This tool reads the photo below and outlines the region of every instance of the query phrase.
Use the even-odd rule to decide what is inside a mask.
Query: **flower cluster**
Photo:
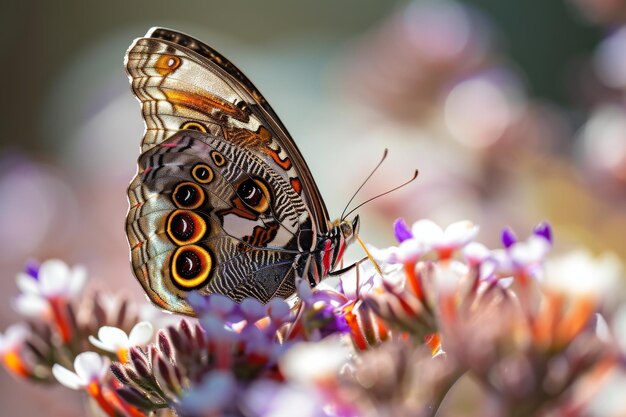
[[[36,381],[50,383],[56,381],[69,388],[86,392],[96,406],[111,416],[144,415],[140,411],[129,405],[116,395],[119,384],[109,371],[110,360],[128,361],[129,349],[136,344],[144,344],[152,338],[152,325],[147,322],[139,322],[138,314],[127,300],[85,291],[86,271],[81,267],[70,268],[61,260],[49,260],[39,264],[31,262],[17,277],[17,286],[21,291],[14,300],[14,308],[28,320],[26,324],[19,323],[11,326],[0,336],[0,357],[7,370],[20,377]]]
[[[312,290],[305,281],[297,281],[297,296],[289,300],[274,299],[265,305],[251,298],[238,303],[218,294],[204,296],[193,292],[188,299],[198,318],[181,319],[154,332],[157,322],[139,321],[129,313],[129,305],[123,302],[107,311],[98,297],[86,307],[77,300],[85,275],[79,268],[70,269],[58,261],[49,261],[17,277],[22,292],[15,307],[35,318],[30,325],[11,325],[0,338],[0,352],[6,369],[16,375],[37,380],[56,380],[70,388],[85,391],[96,407],[109,416],[158,415],[171,409],[179,416],[223,416],[264,417],[294,414],[306,417],[434,416],[455,384],[461,379],[475,381],[486,402],[476,405],[480,413],[503,416],[591,413],[594,398],[612,372],[619,372],[626,362],[622,313],[613,318],[622,268],[618,260],[609,255],[597,259],[582,251],[551,259],[547,258],[553,244],[552,230],[546,222],[535,227],[526,239],[519,239],[508,227],[501,232],[501,247],[493,249],[475,241],[479,228],[468,220],[442,228],[427,219],[410,225],[399,219],[393,227],[399,245],[380,249],[369,245],[372,262],[352,268],[334,286],[324,283]],[[50,273],[64,277],[51,285]],[[75,315],[76,308],[88,313]]]

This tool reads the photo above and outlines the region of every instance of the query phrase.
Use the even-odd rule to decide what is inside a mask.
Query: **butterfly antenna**
[[[376,166],[353,195],[348,202],[345,207],[340,218],[342,222],[345,218],[344,214],[348,208],[351,203],[360,191],[374,174],[382,164],[383,162],[386,158],[388,153],[388,149],[386,148],[385,147],[384,152],[382,158]]]
[[[344,216],[342,214],[342,219],[343,219],[364,205],[380,197],[384,196],[401,188],[407,185],[412,182],[418,177],[419,171],[416,169],[412,178],[404,183],[392,189],[380,194],[370,198],[356,206],[355,208],[350,211]]]

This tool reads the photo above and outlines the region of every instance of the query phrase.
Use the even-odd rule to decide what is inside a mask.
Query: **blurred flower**
[[[620,89],[626,89],[626,27],[621,27],[613,32],[598,45],[594,55],[594,62],[595,68],[601,80],[609,87]]]
[[[225,415],[230,410],[237,409],[237,403],[235,399],[237,392],[237,383],[234,377],[231,373],[223,371],[210,371],[199,384],[187,391],[181,399],[180,404],[176,406],[177,410],[183,415]]]
[[[24,344],[30,333],[27,327],[22,324],[13,324],[6,329],[4,333],[0,333],[0,357],[5,367],[14,374],[24,377],[29,376],[31,373],[23,358]]]
[[[61,384],[71,389],[78,390],[85,390],[110,417],[116,415],[115,409],[110,400],[105,397],[103,390],[103,381],[108,370],[109,366],[108,358],[105,358],[94,352],[84,352],[76,356],[74,363],[75,373],[56,363],[52,369],[52,373]]]
[[[595,23],[602,24],[609,26],[613,26],[616,24],[624,23],[626,20],[626,3],[622,0],[569,0],[579,7],[584,16],[589,20]]]
[[[606,104],[594,110],[581,131],[579,138],[580,143],[579,148],[583,162],[594,173],[601,176],[602,185],[606,186],[605,177],[620,183],[626,183],[626,139],[626,110],[620,105]]]
[[[129,361],[129,349],[134,346],[144,345],[153,337],[153,328],[151,323],[143,321],[136,324],[132,329],[128,335],[123,330],[116,327],[108,326],[101,327],[98,331],[98,339],[90,335],[88,340],[96,347],[105,351],[116,353],[120,362],[125,363]]]
[[[567,294],[578,297],[589,297],[599,304],[605,305],[608,300],[620,292],[620,279],[623,274],[623,269],[619,260],[614,254],[606,253],[599,257],[594,257],[586,250],[577,250],[555,258],[548,260],[546,264],[546,278],[542,283],[545,290]]]
[[[68,342],[75,336],[73,332],[74,328],[70,303],[82,290],[86,281],[86,271],[82,266],[77,266],[71,269],[63,261],[52,259],[43,262],[38,268],[34,265],[28,265],[27,272],[18,274],[16,283],[22,292],[15,300],[15,308],[21,313],[30,317],[44,317],[48,320],[54,322],[63,341]]]
[[[461,375],[453,362],[442,357],[432,358],[429,350],[423,347],[416,347],[402,339],[396,339],[391,343],[385,343],[373,349],[364,352],[356,358],[354,366],[342,374],[340,393],[342,398],[348,398],[353,409],[353,415],[363,417],[391,416],[398,417],[421,416],[434,416],[448,390]]]
[[[496,260],[497,272],[500,277],[505,277],[512,276],[519,280],[524,284],[528,279],[541,279],[543,275],[543,263],[552,245],[552,236],[551,227],[546,223],[541,223],[535,227],[530,237],[525,241],[519,241],[513,231],[508,228],[502,229],[501,238],[504,249],[492,250],[492,257]]]
[[[523,113],[526,103],[525,95],[519,79],[510,70],[498,69],[491,69],[465,79],[459,82],[450,89],[445,98],[443,113],[446,125],[453,138],[462,144],[470,148],[480,149],[489,147],[502,138],[508,130],[516,123]]]
[[[77,224],[76,220],[80,215],[75,193],[68,185],[68,179],[63,177],[59,171],[51,166],[33,161],[24,156],[4,152],[0,156],[0,195],[7,196],[0,201],[0,228],[3,232],[0,236],[0,262],[10,262],[25,258],[44,251],[48,254],[50,249],[47,244],[54,242],[55,248],[63,249],[75,232]]]
[[[355,353],[340,335],[336,335],[317,342],[301,342],[296,344],[292,347],[281,357],[279,365],[283,375],[292,381],[296,381],[304,385],[311,384],[323,386],[335,380],[340,371],[350,360],[351,355]]]
[[[90,385],[99,383],[106,373],[108,369],[108,359],[101,356],[94,352],[83,352],[77,356],[74,362],[75,373],[56,363],[52,369],[54,376],[59,382],[67,387],[75,390],[85,388],[89,389]]]
[[[304,387],[294,384],[281,384],[270,381],[258,381],[249,388],[243,398],[243,405],[245,409],[251,411],[253,416],[274,417],[286,417],[294,415],[296,409],[298,417],[351,417],[355,414],[349,414],[345,415],[340,412],[343,410],[337,410],[336,404],[329,404],[328,399],[313,389]]]
[[[415,222],[410,230],[403,219],[398,219],[394,225],[396,237],[400,243],[400,247],[391,247],[384,250],[380,250],[372,246],[368,247],[375,259],[388,263],[397,263],[408,264],[413,263],[426,253],[433,252],[441,259],[446,259],[452,256],[454,252],[466,245],[477,235],[479,227],[468,221],[456,222],[447,226],[445,230],[431,220],[426,219]]]
[[[442,90],[451,80],[472,72],[489,59],[490,39],[489,22],[475,10],[459,2],[447,1],[412,1],[390,18],[375,32],[366,37],[356,55],[349,64],[347,84],[350,92],[356,96],[359,102],[368,104],[380,111],[395,118],[413,121],[428,115]]]
[[[61,260],[54,259],[45,261],[38,267],[29,264],[26,272],[17,274],[17,284],[22,293],[15,299],[15,305],[18,311],[27,316],[39,316],[46,313],[48,308],[54,308],[52,304],[71,299],[77,296],[82,290],[86,281],[86,270],[81,266],[76,266],[71,269]]]

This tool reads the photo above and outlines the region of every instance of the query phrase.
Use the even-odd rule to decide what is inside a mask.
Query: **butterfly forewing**
[[[326,207],[301,153],[268,103],[244,74],[219,53],[194,38],[168,29],[154,28],[149,31],[145,38],[137,39],[127,52],[126,65],[134,93],[142,103],[142,111],[146,125],[146,130],[142,143],[142,152],[166,139],[180,129],[193,129],[224,137],[239,145],[246,145],[255,147],[259,156],[290,182],[293,188],[303,196],[312,213],[317,233],[326,233],[330,226]]]

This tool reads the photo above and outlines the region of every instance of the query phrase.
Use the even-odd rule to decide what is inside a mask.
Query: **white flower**
[[[153,327],[151,323],[144,321],[136,324],[128,335],[122,330],[116,327],[108,326],[101,327],[98,332],[98,339],[93,336],[89,336],[89,341],[96,347],[105,351],[112,352],[117,354],[121,362],[128,362],[128,350],[134,346],[146,344],[151,338],[153,334]]]
[[[453,223],[446,227],[445,230],[431,220],[424,219],[413,224],[411,231],[414,240],[432,250],[436,251],[440,257],[448,257],[454,251],[463,247],[473,240],[479,230],[478,226],[467,220]]]
[[[497,265],[497,271],[500,276],[509,276],[521,274],[538,279],[542,279],[543,263],[551,248],[550,240],[538,235],[532,235],[525,241],[519,241],[514,243],[509,247],[505,249],[497,249],[492,251],[492,256]]]
[[[463,254],[466,259],[470,265],[475,265],[480,264],[492,258],[491,251],[484,245],[480,243],[476,242],[470,242],[463,250]]]
[[[392,246],[384,249],[380,249],[368,244],[367,247],[374,259],[381,262],[391,264],[397,264],[413,262],[417,261],[423,254],[427,252],[428,248],[426,245],[413,239],[407,239],[399,244],[399,246]]]
[[[287,351],[287,353],[281,357],[279,366],[282,372],[288,379],[307,385],[335,377],[343,366],[349,361],[351,351],[342,338],[338,337],[329,337],[319,342],[303,342],[297,344]]]
[[[71,389],[77,390],[87,387],[92,383],[96,383],[101,380],[109,369],[109,363],[108,359],[94,352],[85,352],[78,354],[74,362],[75,373],[58,364],[54,364],[52,368],[52,372],[56,379],[63,385]]]
[[[548,288],[562,293],[580,296],[589,296],[595,299],[605,300],[619,291],[620,278],[623,272],[621,263],[615,254],[606,253],[599,257],[595,258],[588,252],[584,250],[578,250],[555,259],[549,260],[546,264],[546,275],[544,285]]]
[[[392,264],[409,263],[414,262],[427,253],[433,251],[441,258],[449,258],[453,252],[467,245],[478,233],[479,227],[468,221],[460,221],[452,224],[443,229],[431,220],[424,219],[418,221],[412,225],[410,232],[402,220],[402,226],[396,228],[396,237],[402,242],[398,245],[383,249],[379,249],[368,245],[368,249],[374,258],[379,261]],[[401,231],[401,236],[397,234]]]
[[[23,292],[15,299],[15,308],[21,313],[27,316],[39,316],[47,312],[49,308],[49,301],[61,298],[69,299],[79,294],[82,290],[86,281],[86,270],[80,266],[76,266],[70,269],[62,260],[53,259],[43,262],[40,266],[36,277],[26,273],[19,273],[16,280],[18,288]]]
[[[17,323],[10,326],[6,329],[4,333],[0,333],[0,356],[4,355],[5,353],[14,351],[21,346],[28,335],[29,331],[27,327],[21,323]]]

